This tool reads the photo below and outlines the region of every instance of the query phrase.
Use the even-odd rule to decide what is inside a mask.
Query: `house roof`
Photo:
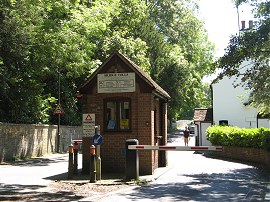
[[[125,62],[133,71],[149,85],[153,88],[153,93],[157,94],[162,97],[166,99],[166,100],[170,100],[170,95],[155,82],[152,78],[137,65],[134,63],[128,58],[119,52],[117,51],[116,51],[110,55],[96,71],[94,72],[93,73],[88,80],[79,90],[82,91],[86,88],[91,81],[101,70],[114,56],[117,56]]]
[[[194,114],[194,118],[193,119],[195,123],[195,121],[200,122],[212,122],[213,120],[213,109],[211,108],[195,108]]]

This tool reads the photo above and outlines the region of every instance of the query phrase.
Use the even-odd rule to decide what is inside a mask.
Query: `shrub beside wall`
[[[57,144],[57,126],[53,125],[33,124],[14,124],[0,123],[0,162],[13,160],[18,159],[23,159],[27,158],[40,156],[55,152]],[[82,130],[80,126],[60,126],[60,151],[63,152],[67,151],[68,145],[70,145],[72,138],[81,139],[82,135]]]
[[[270,129],[266,128],[252,128],[248,129],[228,126],[213,126],[208,128],[206,132],[207,134],[207,139],[214,145],[223,145],[223,152],[216,152],[211,154],[211,155],[233,159],[243,161],[264,165],[270,170]]]
[[[269,151],[270,151],[270,129],[268,128],[248,128],[250,129],[236,127],[226,126],[213,126],[208,128],[206,132],[207,134],[207,138],[212,144],[217,145],[229,146],[246,147],[256,148],[263,149]]]

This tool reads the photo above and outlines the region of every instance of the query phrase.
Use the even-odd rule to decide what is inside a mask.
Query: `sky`
[[[210,40],[215,43],[216,47],[216,56],[219,57],[223,56],[225,49],[229,41],[230,36],[238,33],[238,23],[237,10],[232,0],[199,0],[200,11],[201,17],[205,24],[205,26],[208,31],[208,35]],[[246,22],[246,28],[248,24],[248,21],[252,19],[251,8],[247,5],[239,5],[239,15],[240,21],[245,20]]]
[[[237,10],[235,5],[234,5],[232,0],[199,0],[200,11],[201,19],[204,23],[208,33],[209,40],[213,42],[216,48],[216,52],[215,57],[222,57],[225,52],[224,50],[227,46],[229,42],[230,36],[238,34],[238,23]],[[248,21],[252,19],[251,8],[247,5],[239,5],[239,21],[246,20],[246,27],[248,27]],[[214,75],[209,79],[213,79]]]

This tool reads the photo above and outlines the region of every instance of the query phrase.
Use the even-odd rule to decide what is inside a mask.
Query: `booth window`
[[[118,99],[116,100],[106,100],[105,103],[105,124],[106,122],[105,129],[107,131],[123,131],[130,130],[130,100],[124,99],[126,100]]]

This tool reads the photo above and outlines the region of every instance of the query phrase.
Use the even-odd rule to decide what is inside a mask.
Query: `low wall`
[[[210,154],[213,156],[214,156],[232,159],[248,162],[265,166],[269,171],[270,169],[270,152],[267,151],[262,149],[251,148],[241,147],[223,146],[223,151],[221,152],[214,152]]]
[[[31,124],[14,124],[0,123],[0,162],[12,160],[18,158],[22,159],[32,157],[41,156],[50,153],[56,152],[57,140],[57,125]],[[60,126],[60,152],[64,152],[67,151],[68,147],[71,143],[71,139],[81,139],[82,135],[82,126]]]

